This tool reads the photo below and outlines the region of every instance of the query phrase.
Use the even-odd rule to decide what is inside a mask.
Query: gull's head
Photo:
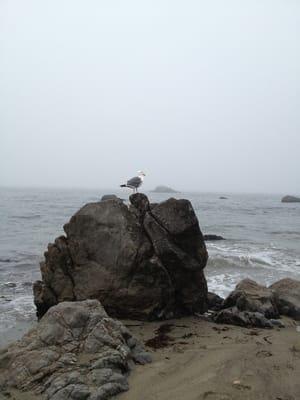
[[[138,171],[138,176],[141,177],[145,177],[145,173],[142,171]]]

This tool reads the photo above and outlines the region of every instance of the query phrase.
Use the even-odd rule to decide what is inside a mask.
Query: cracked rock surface
[[[29,392],[29,398],[49,399],[54,400],[103,400],[128,389],[127,375],[134,362],[144,364],[152,361],[150,356],[122,323],[108,317],[102,305],[96,300],[88,300],[79,302],[64,302],[51,308],[45,315],[34,329],[30,331],[19,341],[0,351],[0,399],[9,398],[13,399],[17,392]]]
[[[42,280],[34,283],[34,298],[39,318],[52,306],[63,301],[76,301],[90,298],[98,299],[111,317],[147,320],[173,317],[207,311],[207,285],[203,271],[208,257],[206,248],[196,215],[189,200],[177,200],[172,198],[159,204],[150,204],[146,195],[138,193],[130,196],[130,206],[118,200],[113,199],[87,204],[78,211],[64,227],[66,235],[56,239],[54,243],[49,245],[45,257],[45,261],[41,263]]]

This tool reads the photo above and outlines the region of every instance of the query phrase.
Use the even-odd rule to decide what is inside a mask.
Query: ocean
[[[285,277],[300,279],[300,203],[281,203],[281,195],[210,193],[183,193],[171,195],[177,198],[186,198],[191,201],[199,220],[201,229],[204,234],[215,234],[223,236],[226,240],[207,243],[209,259],[205,272],[210,290],[224,297],[231,291],[240,280],[247,277],[267,285]],[[40,277],[39,263],[42,259],[48,243],[53,242],[56,237],[63,234],[63,226],[78,209],[86,203],[98,201],[104,194],[113,193],[123,198],[128,198],[128,191],[94,190],[32,189],[14,189],[0,188],[0,336],[5,343],[13,330],[23,331],[20,327],[28,326],[35,321],[35,309],[33,304],[32,283]],[[153,203],[167,199],[170,194],[146,193]],[[224,195],[228,199],[219,199]]]

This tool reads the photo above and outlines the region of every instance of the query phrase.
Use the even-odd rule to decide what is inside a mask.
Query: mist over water
[[[141,169],[147,173],[145,188],[149,190],[157,184],[165,183],[184,191],[222,191],[300,194],[299,170],[300,126],[300,55],[299,48],[300,26],[300,1],[254,0],[176,1],[156,0],[145,2],[134,0],[105,2],[101,1],[55,0],[48,2],[37,0],[9,0],[0,2],[0,184],[10,186],[83,187],[115,187]]]
[[[241,279],[247,277],[268,285],[284,277],[300,279],[300,204],[282,204],[278,195],[248,195],[226,194],[228,200],[220,200],[219,196],[225,193],[177,193],[172,196],[179,198],[186,198],[191,201],[199,220],[203,234],[216,234],[224,236],[227,240],[216,242],[207,242],[209,259],[205,272],[208,282],[209,289],[223,296],[227,295]],[[129,191],[67,190],[31,189],[8,189],[0,188],[0,218],[1,222],[0,241],[0,334],[7,335],[10,328],[16,327],[21,323],[33,321],[35,317],[32,292],[32,283],[40,277],[39,263],[42,259],[48,243],[53,242],[56,237],[63,234],[63,226],[77,210],[87,202],[99,201],[103,194],[114,193],[123,198],[128,198]],[[162,201],[171,196],[167,194],[147,193],[152,202]]]

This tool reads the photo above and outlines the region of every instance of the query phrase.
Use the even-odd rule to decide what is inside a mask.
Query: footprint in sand
[[[199,397],[199,400],[232,400],[232,397],[229,395],[225,393],[216,392],[210,391],[203,393],[203,396]]]
[[[260,358],[264,358],[271,357],[273,355],[270,351],[260,350],[262,351],[258,351],[256,354],[257,357]]]

